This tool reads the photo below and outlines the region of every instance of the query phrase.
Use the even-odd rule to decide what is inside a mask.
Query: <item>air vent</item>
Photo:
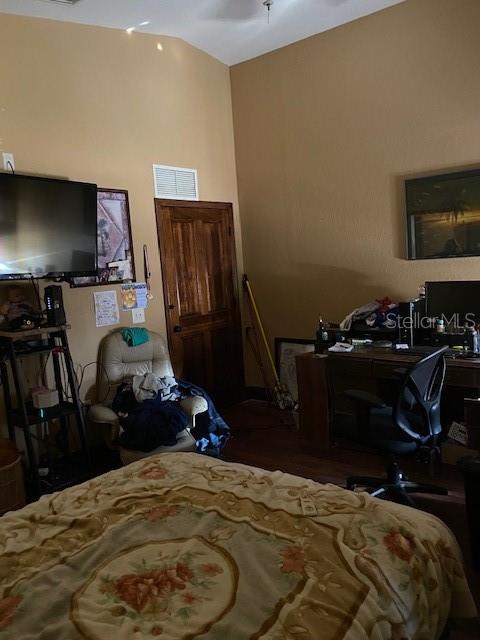
[[[198,200],[198,190],[197,171],[193,169],[182,168],[163,165],[153,165],[154,185],[156,198],[187,200]]]

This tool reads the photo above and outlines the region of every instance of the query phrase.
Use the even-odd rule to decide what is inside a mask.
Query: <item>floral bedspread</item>
[[[477,615],[466,581],[457,544],[448,529],[437,519],[422,512],[370,498],[366,493],[355,493],[278,472],[273,473],[186,453],[170,453],[146,459],[51,496],[0,519],[0,640],[70,640],[183,639],[236,640],[255,639],[282,640],[406,640],[439,638],[449,616],[463,618]]]

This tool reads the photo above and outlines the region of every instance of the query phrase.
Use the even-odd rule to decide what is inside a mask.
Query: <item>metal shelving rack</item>
[[[15,443],[15,429],[19,428],[22,432],[25,440],[31,495],[35,499],[41,495],[41,480],[31,432],[31,426],[46,424],[55,419],[60,422],[60,429],[68,443],[69,416],[74,416],[85,465],[84,479],[92,476],[92,465],[86,437],[85,418],[80,398],[68,342],[67,333],[69,324],[56,327],[44,327],[15,332],[7,331],[0,331],[0,347],[3,353],[0,359],[0,372],[3,385],[9,438]],[[22,383],[21,366],[20,359],[44,353],[52,355],[54,377],[59,396],[59,405],[41,410],[34,407],[32,403],[27,401]],[[61,375],[62,369],[61,357],[63,360],[70,393],[67,395]],[[55,490],[72,483],[67,482],[60,486],[50,486],[48,490]],[[39,345],[30,346],[29,342],[36,342],[40,337],[43,341]],[[70,454],[67,444],[67,456]],[[10,372],[13,383],[11,385]]]

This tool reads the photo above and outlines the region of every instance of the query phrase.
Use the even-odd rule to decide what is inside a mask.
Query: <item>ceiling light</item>
[[[146,26],[150,24],[150,21],[145,21],[143,22],[142,22],[138,25],[141,26]]]
[[[126,29],[126,31],[129,35],[133,33],[134,30],[135,32],[136,27],[130,27]]]

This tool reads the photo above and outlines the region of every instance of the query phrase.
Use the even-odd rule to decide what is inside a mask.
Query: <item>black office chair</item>
[[[448,347],[443,347],[425,356],[404,372],[400,390],[395,406],[389,406],[380,398],[372,394],[357,390],[349,390],[344,393],[356,403],[356,418],[358,433],[366,443],[382,453],[390,454],[386,478],[378,478],[355,476],[347,478],[347,489],[354,489],[358,486],[373,490],[370,495],[387,497],[414,507],[414,503],[408,494],[413,493],[428,493],[440,495],[448,495],[447,489],[433,485],[416,483],[408,480],[399,467],[396,457],[419,452],[425,455],[432,467],[440,452],[439,441],[442,431],[440,419],[440,403],[446,368],[444,353]]]

